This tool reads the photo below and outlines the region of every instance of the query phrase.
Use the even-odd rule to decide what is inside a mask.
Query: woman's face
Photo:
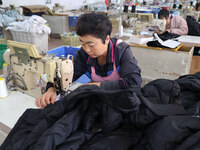
[[[170,17],[171,19],[171,14],[169,17],[165,18],[164,16],[159,18],[160,19],[165,19],[166,21],[166,25],[167,27],[170,23],[171,21]]]
[[[106,37],[105,44],[102,42],[102,40],[91,35],[84,35],[86,36],[81,36],[80,39],[83,50],[92,58],[96,58],[102,56],[106,56],[107,54],[108,47],[109,41],[109,35]]]
[[[196,11],[200,11],[200,7],[199,6],[196,10]]]
[[[171,20],[170,18],[172,17],[170,16],[167,18],[165,18],[166,22],[166,26],[168,26],[170,24]]]

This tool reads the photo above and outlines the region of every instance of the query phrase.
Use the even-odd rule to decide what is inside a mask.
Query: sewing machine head
[[[155,19],[154,18],[154,17],[153,13],[137,13],[137,16],[138,20],[147,22],[148,21]]]
[[[57,87],[58,85],[59,90],[66,91],[68,90],[70,85],[71,85],[73,74],[73,63],[71,59],[67,58],[62,59],[58,57],[52,56],[47,55],[46,53],[41,55],[39,55],[37,50],[35,46],[31,44],[24,43],[12,41],[8,41],[8,45],[11,51],[10,53],[5,52],[5,53],[4,57],[7,64],[9,64],[10,68],[8,79],[12,79],[14,80],[16,85],[23,88],[23,89],[27,89],[29,90],[35,88],[36,84],[36,82],[41,79],[40,78],[41,74],[47,74],[47,80],[50,82],[58,84]]]
[[[159,28],[159,30],[163,31],[165,30],[166,22],[164,19],[154,19],[146,22],[138,20],[136,21],[135,26],[135,31],[137,35],[139,35],[141,31],[142,31],[149,27],[155,27]]]

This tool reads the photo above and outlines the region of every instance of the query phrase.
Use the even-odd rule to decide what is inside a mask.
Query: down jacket
[[[200,92],[200,73],[183,76],[176,80],[157,79],[151,82],[142,88],[138,87],[134,87],[123,90],[104,90],[96,86],[82,86],[75,90],[53,105],[50,105],[41,110],[39,109],[29,109],[25,111],[9,134],[0,148],[2,150],[78,150],[159,150],[173,150],[200,149],[200,129],[199,108],[200,104],[199,100]]]

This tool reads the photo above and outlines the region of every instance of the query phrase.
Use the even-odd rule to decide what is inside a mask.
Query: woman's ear
[[[108,44],[110,39],[110,36],[108,34],[105,41],[105,44]]]

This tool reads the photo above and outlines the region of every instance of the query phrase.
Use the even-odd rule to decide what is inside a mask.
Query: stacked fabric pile
[[[75,90],[53,105],[50,105],[41,110],[39,109],[29,109],[23,114],[9,134],[7,138],[1,146],[2,150],[12,149],[29,150],[48,150],[52,149],[61,150],[92,150],[96,149],[101,150],[184,150],[188,149],[193,150],[200,149],[200,108],[200,73],[183,76],[176,80],[157,79],[151,82],[142,88],[138,87],[134,87],[124,90],[104,90],[96,86],[82,86]]]
[[[18,20],[22,20],[23,18],[18,12],[14,10],[10,10],[6,11],[4,9],[0,9],[0,26],[1,28],[4,24],[4,26],[8,26],[9,24]]]
[[[6,30],[14,30],[21,31],[30,32],[41,33],[45,33],[49,34],[51,33],[51,29],[46,25],[44,25],[48,22],[47,21],[41,17],[36,15],[31,16],[29,19],[28,19],[22,22],[16,22],[10,23],[8,27],[7,26]]]

